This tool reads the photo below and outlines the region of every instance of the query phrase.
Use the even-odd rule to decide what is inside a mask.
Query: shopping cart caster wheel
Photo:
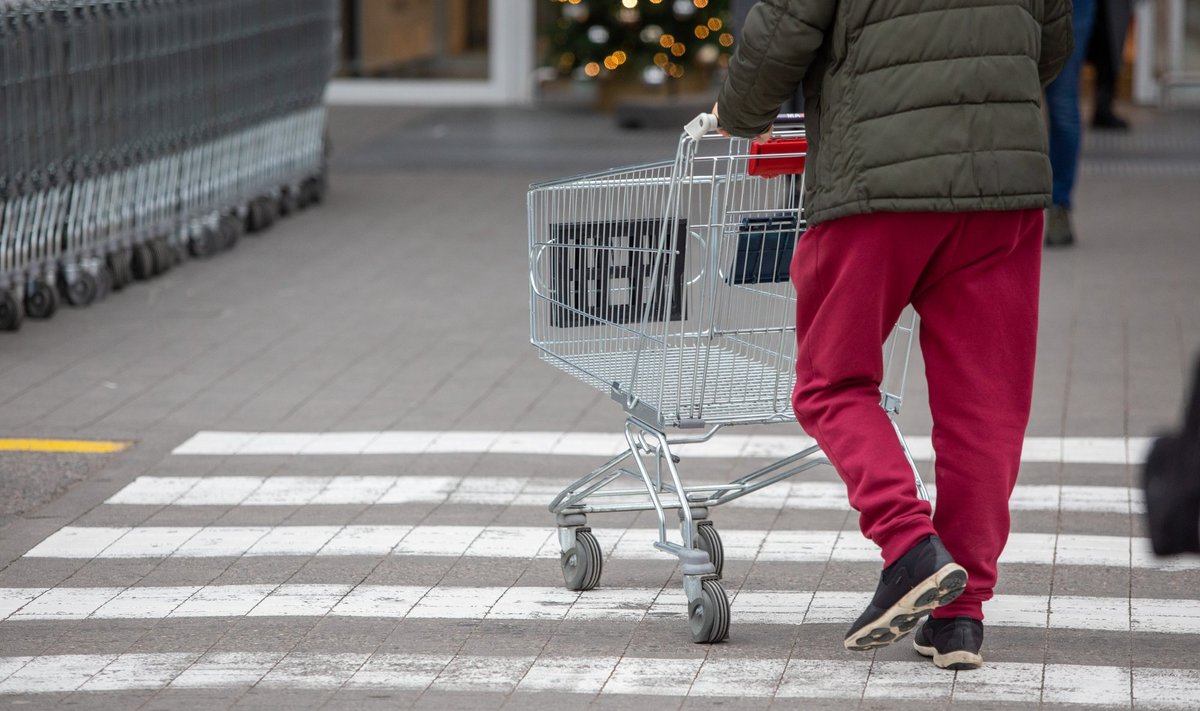
[[[16,331],[20,329],[24,319],[24,315],[21,301],[14,296],[9,290],[0,290],[0,331]]]
[[[140,243],[133,248],[131,259],[131,268],[132,276],[138,280],[145,280],[149,279],[155,275],[155,268],[153,251],[150,246],[145,243]]]
[[[188,242],[188,251],[193,257],[200,258],[210,257],[214,252],[217,245],[215,232],[210,228],[206,227],[199,230],[190,236]]]
[[[279,217],[286,217],[298,211],[299,207],[299,200],[294,190],[290,188],[285,188],[281,190],[276,209]]]
[[[33,319],[47,319],[53,316],[57,310],[59,305],[58,294],[52,285],[41,279],[37,279],[27,284],[24,306],[24,311],[27,316]]]
[[[720,582],[715,579],[706,579],[702,581],[701,594],[697,599],[689,601],[689,623],[692,641],[696,643],[714,643],[724,641],[728,636],[731,613],[729,600]]]
[[[124,267],[122,263],[122,252],[110,252],[105,259],[105,263],[111,276],[111,287],[114,292],[119,292],[128,284]]]
[[[722,576],[724,559],[723,543],[718,532],[711,523],[703,523],[697,526],[698,537],[697,542],[698,548],[706,553],[715,568],[715,574],[718,578]]]
[[[244,230],[242,221],[234,215],[227,215],[221,218],[219,225],[220,245],[223,250],[232,249],[240,239]]]
[[[155,274],[161,274],[170,270],[174,265],[173,258],[166,243],[161,240],[154,240],[149,243],[150,250],[152,254]]]
[[[274,201],[269,198],[264,198],[260,197],[252,201],[249,207],[246,224],[248,232],[255,233],[263,231],[269,228],[273,224],[275,216],[274,211]]]
[[[69,304],[76,307],[85,307],[94,303],[99,294],[100,285],[97,277],[88,271],[80,270],[76,277],[66,282],[66,299]]]
[[[93,273],[95,279],[97,284],[97,293],[96,300],[104,300],[113,290],[113,282],[111,273],[108,269],[106,264],[101,263]]]
[[[561,566],[567,590],[584,591],[593,589],[600,581],[603,564],[603,559],[600,547],[590,529],[580,528],[575,533],[575,546],[561,554]]]

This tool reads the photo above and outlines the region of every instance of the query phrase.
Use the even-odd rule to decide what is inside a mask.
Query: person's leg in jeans
[[[1070,58],[1056,79],[1045,88],[1046,104],[1049,121],[1049,152],[1053,175],[1053,203],[1046,228],[1046,243],[1051,246],[1064,246],[1072,244],[1075,238],[1070,215],[1073,190],[1076,178],[1082,135],[1080,108],[1080,79],[1095,12],[1094,0],[1074,0],[1072,24],[1075,44]]]
[[[952,557],[968,571],[966,591],[951,603],[932,612],[935,619],[965,616],[982,621],[982,603],[991,598],[997,575],[996,564],[1008,538],[1010,523],[1008,501],[1016,481],[1031,403],[1037,331],[1042,222],[1041,210],[966,213],[961,231],[931,263],[927,276],[918,284],[912,301],[921,317],[920,342],[926,369],[936,457],[937,504],[932,522]]]

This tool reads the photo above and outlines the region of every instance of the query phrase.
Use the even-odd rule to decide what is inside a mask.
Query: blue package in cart
[[[798,234],[803,230],[795,215],[782,214],[773,216],[744,218],[739,225],[735,256],[733,268],[727,278],[728,283],[736,285],[747,284],[785,282],[789,280],[790,264]]]

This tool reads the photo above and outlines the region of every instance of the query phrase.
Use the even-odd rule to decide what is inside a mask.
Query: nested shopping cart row
[[[234,245],[243,232],[264,229],[277,217],[320,200],[325,188],[326,140],[322,96],[335,59],[336,4],[325,0],[0,0],[0,329],[15,330],[26,316],[43,319],[53,314],[61,298],[82,307],[137,278],[149,278],[192,256],[206,256]]]

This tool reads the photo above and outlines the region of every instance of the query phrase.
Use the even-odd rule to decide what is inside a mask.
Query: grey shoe
[[[1075,238],[1070,208],[1059,205],[1053,205],[1047,210],[1045,226],[1045,244],[1049,247],[1064,247],[1074,245]]]

